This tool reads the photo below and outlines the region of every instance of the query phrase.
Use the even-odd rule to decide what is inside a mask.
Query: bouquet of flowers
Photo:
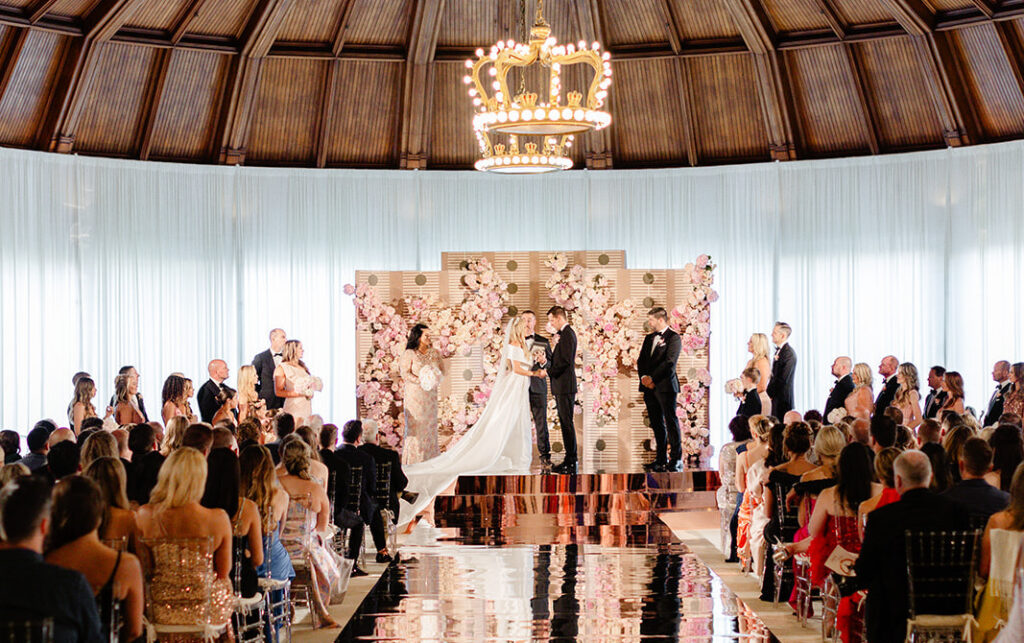
[[[323,391],[323,384],[321,378],[313,376],[302,378],[295,383],[296,389],[306,397],[311,399],[315,392]]]
[[[845,407],[841,406],[832,410],[826,419],[829,424],[834,424],[842,421],[842,420],[848,413]]]
[[[435,390],[440,382],[441,376],[441,372],[436,366],[430,365],[424,365],[420,370],[418,376],[420,387],[425,391],[430,391]]]

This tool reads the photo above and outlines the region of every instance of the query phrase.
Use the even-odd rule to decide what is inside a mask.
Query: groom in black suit
[[[648,324],[654,331],[646,336],[637,363],[637,370],[640,377],[640,390],[643,395],[656,445],[656,459],[644,467],[647,471],[681,471],[681,445],[679,421],[676,411],[677,396],[680,389],[677,374],[677,364],[681,351],[681,337],[668,326],[668,316],[665,308],[657,307],[648,312]]]
[[[282,408],[284,400],[275,394],[274,372],[281,359],[281,353],[287,338],[285,331],[279,328],[275,328],[270,333],[270,348],[256,355],[253,360],[252,365],[256,368],[258,380],[257,387],[258,396],[265,401],[267,410]]]
[[[547,401],[548,389],[546,377],[531,377],[529,387],[529,402],[536,432],[538,449],[542,466],[546,472],[551,468],[550,444],[547,421]],[[539,349],[543,348],[544,352],[542,357],[535,358],[531,370],[538,371],[545,368],[550,363],[552,356],[552,349],[548,339],[536,333],[536,314],[530,310],[522,312],[526,325],[527,352],[533,353],[535,349],[539,355]]]
[[[551,391],[555,399],[565,450],[565,457],[562,463],[553,469],[557,474],[574,474],[577,470],[577,450],[574,420],[575,399],[577,394],[576,362],[577,340],[576,334],[568,324],[566,310],[560,306],[554,306],[548,312],[549,323],[557,330],[557,340],[546,369],[551,381]]]
[[[772,402],[772,415],[779,420],[783,419],[786,413],[794,408],[794,377],[797,360],[795,352],[788,342],[792,330],[789,324],[782,322],[777,322],[772,332],[772,340],[777,346],[773,363],[771,376],[766,391]]]

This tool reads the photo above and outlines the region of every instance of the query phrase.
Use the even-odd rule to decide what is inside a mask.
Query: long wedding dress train
[[[461,475],[484,474],[515,474],[528,472],[532,458],[532,451],[528,392],[529,378],[515,373],[509,366],[510,361],[518,362],[528,369],[531,365],[522,348],[506,343],[502,351],[502,363],[489,400],[478,422],[451,448],[437,457],[403,468],[409,481],[406,490],[419,495],[414,504],[401,501],[398,525],[406,525]]]

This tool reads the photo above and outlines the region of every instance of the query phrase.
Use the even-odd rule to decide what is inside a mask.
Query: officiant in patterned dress
[[[403,409],[405,425],[405,435],[402,448],[402,465],[414,464],[436,457],[441,453],[438,444],[438,391],[443,373],[443,363],[440,353],[431,346],[429,332],[425,324],[416,324],[410,332],[406,347],[400,359],[400,374],[403,384]]]

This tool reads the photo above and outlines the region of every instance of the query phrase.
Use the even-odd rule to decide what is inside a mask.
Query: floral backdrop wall
[[[490,396],[506,320],[528,308],[538,312],[538,332],[543,333],[548,307],[557,304],[566,308],[579,338],[578,373],[580,380],[576,426],[584,465],[600,470],[629,470],[650,459],[650,433],[636,381],[635,365],[646,328],[646,311],[656,304],[669,310],[671,326],[681,334],[683,347],[679,370],[681,386],[678,407],[685,453],[708,456],[708,397],[711,381],[708,366],[711,304],[718,298],[713,286],[715,265],[705,254],[681,270],[656,271],[626,270],[624,252],[526,252],[517,253],[445,253],[442,272],[357,273],[356,284],[344,287],[356,306],[359,356],[357,394],[362,416],[377,420],[383,440],[401,449],[404,427],[398,365],[410,327],[421,322],[429,326],[435,347],[445,359],[444,375],[438,388],[441,445],[459,438],[476,422]],[[549,415],[549,427],[555,452],[562,448],[552,400]]]

